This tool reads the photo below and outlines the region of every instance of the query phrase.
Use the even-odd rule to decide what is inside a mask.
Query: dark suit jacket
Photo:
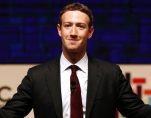
[[[125,79],[119,67],[115,65],[95,59],[89,58],[88,65],[88,88],[87,93],[86,114],[86,118],[114,118],[116,110],[117,109],[124,115],[125,115],[129,118],[151,118],[151,107],[147,105],[144,105],[142,101],[133,93],[129,83],[127,79]],[[8,103],[7,103],[5,107],[0,110],[0,118],[22,118],[29,113],[32,108],[34,109],[35,118],[62,118],[62,105],[60,81],[60,64],[59,59],[47,63],[33,67],[33,68],[29,69],[28,73],[25,77],[22,82],[17,89],[18,91]]]

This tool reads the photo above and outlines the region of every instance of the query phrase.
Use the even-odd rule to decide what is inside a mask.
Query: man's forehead
[[[73,11],[70,10],[65,12],[62,14],[62,16],[66,14],[71,15],[75,14],[79,14],[84,16],[88,16],[87,17],[89,16],[85,13],[81,11],[77,10],[71,10]]]
[[[64,24],[69,24],[82,25],[88,25],[88,23],[82,22],[72,22],[68,21],[70,22],[61,22]]]
[[[80,11],[69,11],[65,12],[62,16],[62,21],[65,22],[74,22],[72,21],[76,22],[85,23],[89,22],[89,18],[88,15]]]

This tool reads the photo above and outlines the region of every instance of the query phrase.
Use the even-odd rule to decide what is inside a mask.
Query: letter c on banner
[[[8,102],[7,101],[11,99],[9,98],[4,98],[1,96],[1,92],[4,90],[11,91],[11,88],[8,86],[4,86],[0,88],[0,101],[4,102]]]

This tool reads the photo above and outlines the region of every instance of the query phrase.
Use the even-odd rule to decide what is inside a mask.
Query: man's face
[[[62,18],[62,23],[61,27],[58,23],[58,33],[62,40],[62,48],[64,53],[70,52],[73,53],[82,53],[86,51],[87,39],[91,38],[91,37],[93,33],[93,27],[89,27],[89,17],[85,13],[78,11],[68,11],[64,13],[61,18]]]

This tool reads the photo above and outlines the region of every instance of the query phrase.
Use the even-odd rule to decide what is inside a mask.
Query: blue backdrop
[[[78,1],[76,0],[5,0],[1,0],[0,5],[0,63],[41,63],[49,60],[61,54],[61,46],[60,37],[58,36],[56,28],[58,17],[59,12],[63,6],[69,3]],[[135,63],[144,64],[151,63],[151,0],[79,0],[78,2],[84,3],[88,5],[92,10],[94,15],[95,21],[94,19],[95,32],[92,38],[88,44],[88,53],[93,56],[115,63],[126,63],[131,64]]]

